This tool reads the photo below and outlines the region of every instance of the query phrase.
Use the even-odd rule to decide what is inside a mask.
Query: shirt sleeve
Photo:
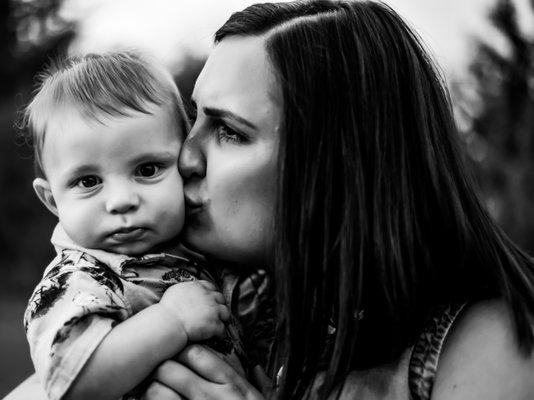
[[[93,352],[105,336],[117,323],[126,319],[131,314],[129,306],[123,294],[124,289],[120,278],[104,264],[84,253],[63,251],[46,270],[43,278],[34,291],[25,312],[24,321],[32,359],[38,376],[50,400],[61,399]]]

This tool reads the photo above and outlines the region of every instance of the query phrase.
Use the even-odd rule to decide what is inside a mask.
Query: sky
[[[184,55],[205,57],[210,50],[213,34],[232,12],[241,9],[255,1],[246,0],[67,0],[62,11],[63,17],[78,22],[79,34],[72,48],[74,52],[99,51],[122,47],[140,48],[151,54],[175,71],[180,68]],[[488,41],[502,51],[506,52],[506,44],[491,26],[487,17],[490,8],[495,0],[385,0],[413,26],[427,44],[435,59],[449,77],[462,77],[475,50],[474,44],[476,40]],[[527,6],[527,0],[516,0],[519,8]],[[525,27],[534,26],[531,21],[524,21]]]

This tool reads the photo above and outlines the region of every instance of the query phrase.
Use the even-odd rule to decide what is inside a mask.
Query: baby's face
[[[184,215],[183,188],[177,165],[181,142],[184,137],[169,106],[152,106],[149,114],[134,112],[124,117],[101,117],[101,122],[89,120],[70,107],[57,113],[47,126],[46,137],[43,150],[43,164],[59,220],[69,236],[78,244],[88,248],[96,248],[128,255],[140,255],[176,237],[183,225]]]

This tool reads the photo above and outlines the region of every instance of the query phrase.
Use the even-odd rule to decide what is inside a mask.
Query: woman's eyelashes
[[[192,102],[190,103],[185,105],[185,112],[190,124],[193,125],[195,122],[197,118],[197,110],[196,106],[194,102]]]
[[[245,135],[229,127],[228,125],[221,121],[217,121],[216,131],[219,141],[224,142],[230,142],[238,144],[242,144],[248,141],[248,136]]]
[[[216,115],[204,114],[206,126],[214,133],[219,142],[227,142],[237,144],[243,144],[249,141],[249,136],[229,126],[224,119]],[[186,114],[192,127],[196,123],[198,117],[196,104],[192,101],[186,108]]]

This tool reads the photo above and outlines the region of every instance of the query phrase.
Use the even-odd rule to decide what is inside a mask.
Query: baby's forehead
[[[73,119],[80,120],[89,127],[96,128],[109,125],[112,121],[113,123],[127,122],[137,119],[140,117],[159,119],[165,118],[168,122],[170,126],[174,127],[177,135],[181,138],[188,133],[183,130],[184,115],[172,104],[159,104],[146,102],[142,108],[118,107],[112,110],[104,109],[94,106],[70,104],[58,105],[49,111],[47,117],[47,121],[43,124],[46,126],[45,130],[48,134],[49,128],[60,126],[67,127]]]
[[[103,131],[113,135],[113,128],[127,125],[135,127],[139,124],[144,124],[148,121],[158,125],[182,142],[187,134],[187,127],[183,115],[170,104],[149,104],[141,110],[132,109],[124,107],[112,113],[103,110],[73,105],[64,105],[56,108],[48,114],[46,125],[42,152],[47,153],[49,147],[46,143],[52,141],[57,145],[71,140],[73,136],[84,135],[86,140],[100,140],[99,132]],[[150,129],[146,129],[143,134],[149,135],[153,134]]]
[[[51,119],[43,149],[43,165],[47,171],[55,171],[63,176],[68,174],[64,171],[78,170],[80,165],[91,166],[93,170],[104,171],[115,173],[127,171],[141,163],[154,159],[170,160],[178,157],[182,142],[180,129],[175,120],[175,116],[167,108],[158,106],[148,112],[135,111],[117,116],[105,115],[101,116],[95,115],[91,117],[76,110],[63,109]]]
[[[60,120],[66,115],[76,114],[86,118],[87,125],[97,125],[103,123],[109,118],[129,118],[132,111],[145,113],[150,111],[148,105],[160,105],[168,108],[168,115],[173,115],[174,131],[183,140],[187,123],[183,112],[180,94],[171,74],[160,65],[133,52],[119,52],[106,54],[91,54],[65,59],[52,64],[42,73],[37,93],[25,109],[24,120],[34,148],[37,174],[44,175],[41,159],[41,153],[53,126],[62,126],[68,131],[67,121]]]

